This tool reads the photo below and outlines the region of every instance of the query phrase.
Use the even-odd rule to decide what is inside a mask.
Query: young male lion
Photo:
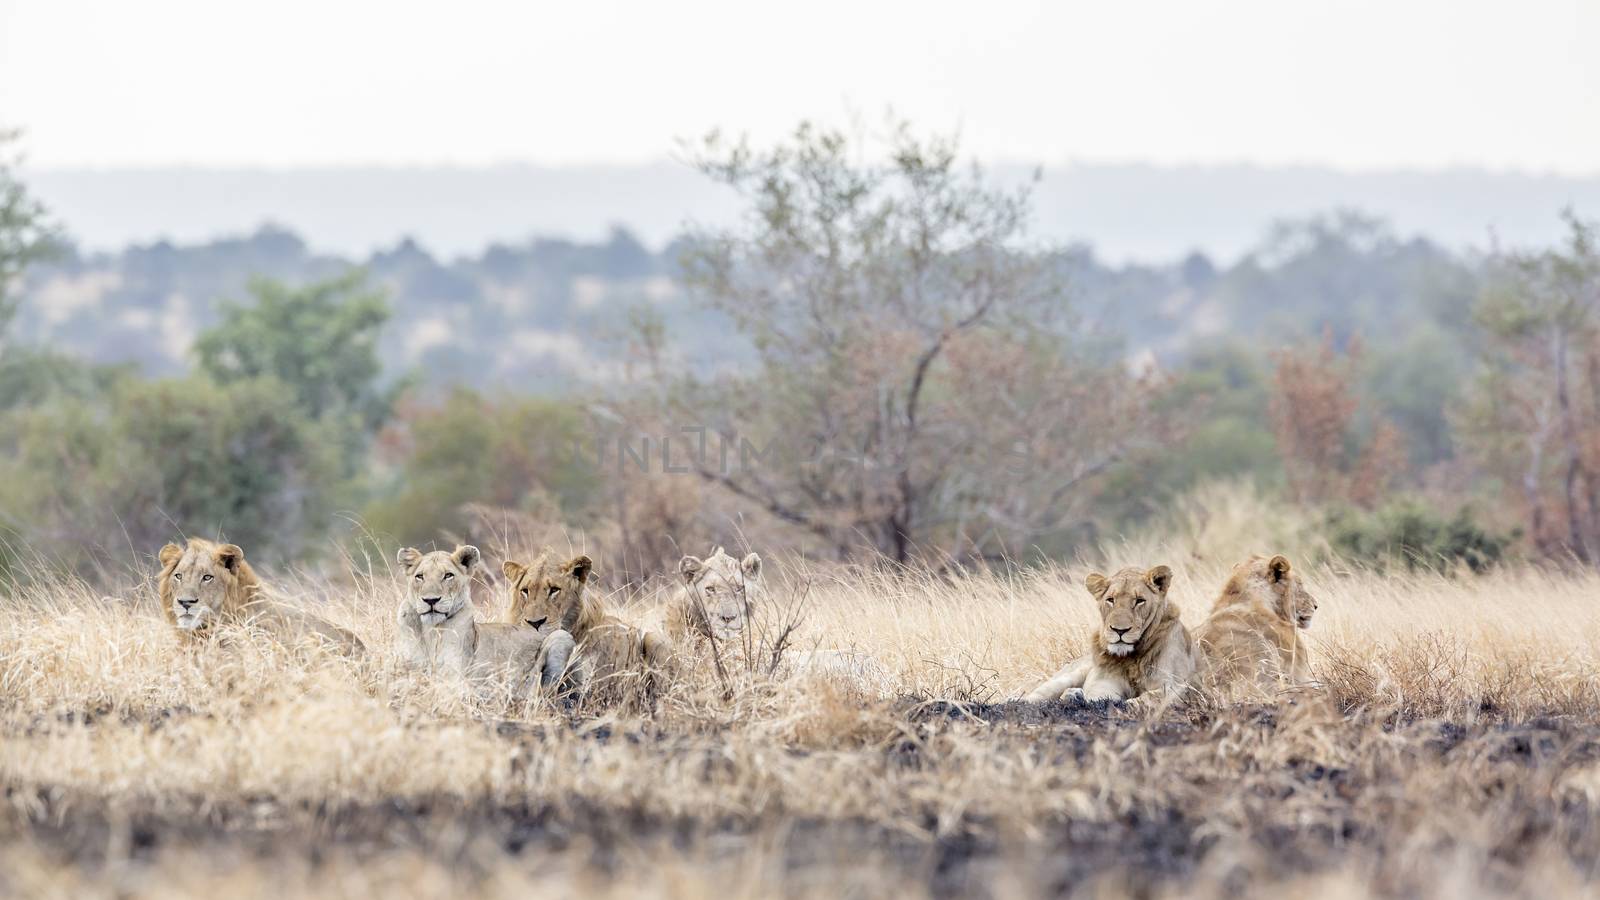
[[[566,668],[575,645],[571,633],[556,628],[544,633],[512,625],[479,623],[471,599],[472,572],[482,557],[476,546],[462,545],[452,552],[436,551],[425,554],[413,548],[400,549],[397,559],[406,576],[406,591],[399,608],[395,655],[402,666],[417,669],[438,669],[459,676],[477,679],[495,675],[510,676],[517,697],[529,696],[534,689],[554,685]]]
[[[1196,673],[1198,658],[1188,632],[1180,620],[1178,606],[1167,598],[1173,573],[1166,565],[1144,571],[1130,566],[1109,577],[1096,573],[1088,575],[1084,584],[1098,606],[1102,621],[1094,633],[1092,652],[1068,664],[1026,696],[1029,701],[1061,700],[1067,696],[1092,701],[1163,697],[1186,689]]]
[[[1310,653],[1298,630],[1308,628],[1318,605],[1286,558],[1280,555],[1268,559],[1257,555],[1235,567],[1207,619],[1197,630],[1197,641],[1208,662],[1208,686],[1225,693],[1254,690],[1270,693],[1282,686],[1305,686],[1311,684]]]
[[[247,624],[263,628],[288,645],[316,641],[352,655],[364,653],[364,644],[352,633],[314,615],[267,598],[261,582],[237,545],[216,543],[191,537],[184,548],[170,542],[157,554],[162,567],[157,580],[162,613],[182,639],[194,639],[211,633],[216,623]]]
[[[619,677],[632,675],[647,676],[652,686],[654,673],[672,668],[672,644],[656,632],[636,627],[608,614],[602,602],[585,591],[594,564],[588,556],[580,555],[559,563],[550,548],[544,548],[538,557],[525,564],[508,558],[501,567],[508,584],[509,600],[504,622],[542,633],[557,629],[569,631],[577,646],[568,677],[581,694],[599,683],[616,685]]]

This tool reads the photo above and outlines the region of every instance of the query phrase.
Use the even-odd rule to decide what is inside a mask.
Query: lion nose
[[[736,621],[738,617],[736,613],[734,614],[719,614],[723,622],[731,624]]]
[[[441,601],[443,597],[423,597],[423,601],[427,606],[431,608]]]
[[[183,609],[187,610],[197,603],[197,599],[179,599],[179,604]]]
[[[1124,635],[1131,630],[1131,627],[1122,627],[1112,626],[1112,630],[1120,637]]]

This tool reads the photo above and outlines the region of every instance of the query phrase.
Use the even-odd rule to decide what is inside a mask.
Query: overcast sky
[[[631,3],[295,2],[0,0],[0,125],[24,128],[32,167],[235,166],[636,163],[670,156],[676,139],[719,126],[771,139],[805,116],[840,122],[854,109],[874,123],[887,105],[928,128],[960,128],[969,151],[990,161],[1308,164],[1353,169],[1477,167],[1582,175],[1600,174],[1600,0],[1313,2],[849,2],[765,3],[688,0]]]

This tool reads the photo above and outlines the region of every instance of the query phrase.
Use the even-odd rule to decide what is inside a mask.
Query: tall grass
[[[1599,576],[1520,567],[1471,578],[1432,574],[1379,575],[1322,559],[1284,514],[1236,487],[1191,499],[1164,536],[1122,542],[1081,563],[1016,572],[958,573],[769,560],[775,594],[808,598],[796,645],[871,653],[889,673],[883,695],[834,682],[745,678],[730,692],[704,674],[668,692],[649,715],[517,701],[503,694],[397,679],[387,662],[400,583],[386,568],[351,564],[327,577],[299,571],[274,578],[275,592],[356,631],[371,651],[361,660],[283,648],[266,636],[235,629],[207,647],[180,647],[157,612],[150,584],[132,579],[112,597],[70,581],[33,580],[0,598],[0,893],[40,894],[444,894],[811,895],[987,892],[1009,897],[1068,891],[1236,894],[1240,890],[1438,895],[1589,892],[1600,841],[1600,755]],[[1200,622],[1233,563],[1252,552],[1290,552],[1322,606],[1309,636],[1322,693],[1276,707],[1219,708],[1199,702],[1148,720],[1120,710],[1005,705],[1084,647],[1096,612],[1081,582],[1091,568],[1168,564],[1176,573],[1172,595],[1190,626]],[[624,617],[647,623],[659,614],[660,595],[615,593],[609,600]],[[479,585],[480,613],[492,616],[503,598]]]

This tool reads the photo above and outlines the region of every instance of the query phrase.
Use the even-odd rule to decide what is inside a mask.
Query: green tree
[[[339,277],[295,288],[270,279],[255,279],[250,286],[252,304],[223,303],[219,323],[199,334],[194,347],[201,371],[223,385],[269,377],[287,387],[297,406],[311,418],[342,430],[347,462],[353,467],[365,450],[367,439],[380,427],[392,409],[398,386],[386,389],[381,385],[382,365],[377,352],[378,334],[390,315],[382,290],[367,287],[364,273],[357,269]]]
[[[7,149],[18,137],[18,132],[0,130],[0,339],[4,337],[14,315],[19,299],[15,294],[16,285],[28,264],[47,258],[59,249],[58,235],[44,208],[27,190],[15,173],[18,158]],[[5,348],[0,340],[0,352]]]
[[[1486,339],[1480,374],[1460,421],[1465,440],[1483,466],[1518,500],[1531,542],[1545,553],[1600,564],[1600,254],[1596,226],[1567,213],[1569,236],[1565,246],[1541,252],[1509,254],[1497,260],[1495,274],[1475,313]]]
[[[303,556],[326,532],[333,509],[346,500],[337,452],[325,426],[311,420],[295,404],[291,393],[273,379],[258,379],[222,386],[201,378],[150,382],[126,377],[100,398],[60,395],[50,403],[14,410],[0,419],[0,529],[20,536],[24,542],[86,575],[109,559],[131,559],[177,534],[223,535],[248,547],[254,558],[287,559]]]
[[[582,521],[597,499],[599,484],[590,457],[583,452],[584,418],[576,405],[559,399],[530,397],[489,400],[468,389],[458,388],[437,403],[404,409],[383,436],[379,452],[397,458],[386,490],[368,509],[365,519],[372,530],[417,545],[451,534],[462,535],[470,529],[467,505],[525,511],[553,507],[570,521]]]

